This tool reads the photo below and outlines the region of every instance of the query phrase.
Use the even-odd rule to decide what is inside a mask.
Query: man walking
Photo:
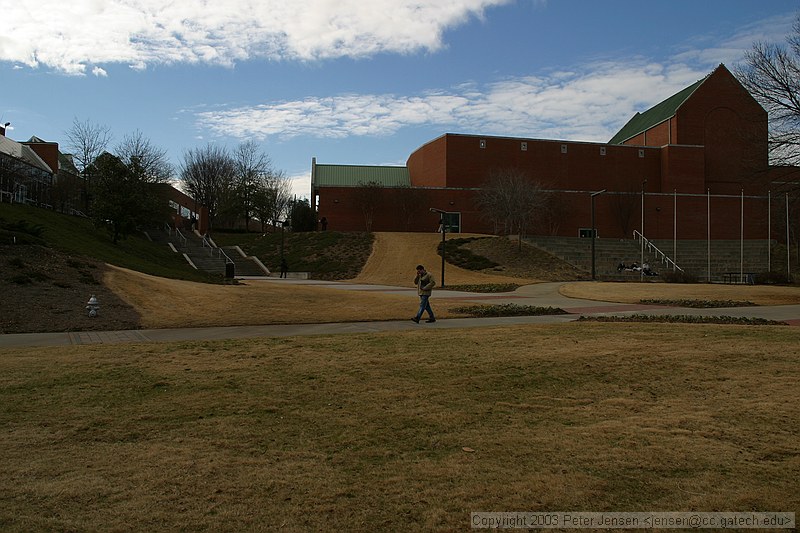
[[[415,323],[419,323],[422,316],[423,312],[427,312],[429,318],[425,322],[432,323],[436,321],[435,317],[429,302],[430,297],[435,284],[433,277],[425,269],[421,264],[416,267],[416,276],[413,283],[417,286],[418,294],[420,298],[420,304],[418,312],[412,319]]]

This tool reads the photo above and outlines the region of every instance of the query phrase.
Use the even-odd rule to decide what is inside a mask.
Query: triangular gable
[[[4,153],[11,157],[22,161],[31,166],[41,169],[48,173],[52,174],[52,171],[45,161],[29,146],[17,142],[4,136],[0,136],[0,153]]]
[[[630,139],[675,116],[676,112],[680,107],[697,89],[708,77],[707,76],[661,102],[642,113],[637,112],[619,132],[617,132],[607,144],[623,144],[626,140]]]

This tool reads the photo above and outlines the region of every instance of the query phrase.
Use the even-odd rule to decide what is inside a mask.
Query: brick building
[[[777,171],[768,165],[767,114],[723,64],[709,75],[644,112],[635,114],[608,143],[597,143],[457,134],[447,133],[423,145],[410,155],[405,167],[386,167],[312,164],[312,198],[320,217],[326,217],[330,229],[348,231],[436,231],[440,216],[430,212],[430,207],[447,211],[454,231],[492,233],[496,229],[476,204],[477,195],[493,172],[518,171],[547,190],[551,207],[530,233],[544,235],[577,236],[591,226],[591,192],[606,191],[594,198],[597,234],[603,237],[631,237],[632,231],[643,227],[648,238],[706,239],[709,233],[716,239],[764,239],[768,235],[768,195]]]

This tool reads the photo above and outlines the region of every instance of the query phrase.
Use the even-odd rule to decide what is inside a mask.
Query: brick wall
[[[579,229],[592,226],[590,192],[604,189],[608,192],[595,198],[595,224],[601,237],[629,237],[633,229],[640,229],[642,216],[642,189],[646,191],[644,206],[645,235],[651,238],[673,238],[676,196],[678,239],[706,239],[709,225],[707,191],[711,189],[711,234],[713,239],[737,239],[741,230],[741,190],[747,196],[766,196],[769,185],[766,114],[723,65],[716,69],[678,109],[676,116],[659,124],[622,145],[455,134],[446,134],[429,142],[410,155],[407,164],[414,193],[386,188],[374,214],[373,231],[432,231],[439,218],[427,210],[432,207],[461,213],[462,231],[492,233],[494,229],[476,206],[477,191],[494,173],[509,170],[519,171],[554,191],[555,214],[531,232],[576,237]],[[331,230],[366,230],[365,222],[354,188],[322,188],[319,196],[320,216],[327,216]],[[745,198],[745,238],[766,237],[767,201],[762,198]],[[416,194],[412,203],[406,196]]]

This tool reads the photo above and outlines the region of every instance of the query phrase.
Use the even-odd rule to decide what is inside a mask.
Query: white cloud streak
[[[442,35],[446,29],[463,23],[471,17],[481,17],[485,9],[507,3],[511,0],[309,0],[173,0],[167,3],[160,0],[40,0],[33,9],[30,2],[4,2],[2,9],[3,34],[0,38],[0,60],[36,67],[42,65],[70,74],[85,74],[87,66],[120,63],[142,70],[149,64],[200,63],[228,66],[247,59],[292,60],[313,60],[343,57],[363,57],[383,52],[411,53],[423,50],[434,51],[442,47]]]
[[[198,124],[216,135],[263,139],[270,137],[288,139],[304,136],[320,138],[342,138],[354,136],[390,136],[403,128],[423,126],[461,132],[606,142],[635,112],[644,110],[705,76],[723,60],[732,68],[756,39],[781,41],[790,28],[790,24],[779,25],[775,18],[744,29],[741,33],[719,41],[707,39],[706,47],[694,48],[692,52],[679,51],[669,61],[657,63],[638,58],[576,66],[570,70],[551,72],[543,75],[510,78],[483,85],[471,83],[448,89],[412,96],[385,94],[348,94],[329,97],[309,97],[299,100],[198,112]]]
[[[546,77],[525,77],[503,80],[483,86],[468,84],[456,89],[416,96],[378,95],[346,95],[202,112],[197,114],[199,124],[214,134],[263,139],[274,136],[283,139],[305,136],[321,138],[342,138],[354,136],[389,136],[406,127],[431,126],[490,134],[600,141],[606,141],[634,111],[652,103],[646,98],[670,95],[703,77],[709,71],[680,66],[667,67],[643,63],[621,64],[595,64],[580,73],[554,73]]]

